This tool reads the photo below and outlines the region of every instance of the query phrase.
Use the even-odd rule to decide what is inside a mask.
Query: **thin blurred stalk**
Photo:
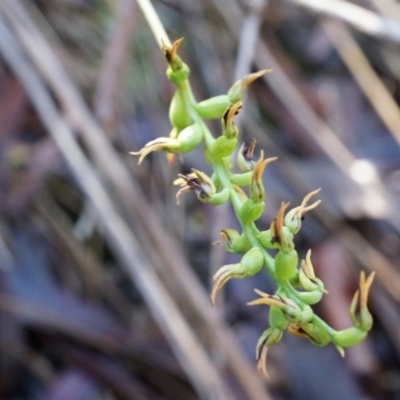
[[[172,44],[165,30],[163,25],[156,12],[150,0],[136,0],[145,17],[148,23],[149,27],[150,27],[157,42],[160,47],[162,46],[162,42],[169,46]]]
[[[395,19],[396,21],[400,22],[400,9],[399,5],[396,1],[392,0],[369,0],[370,3],[384,16]]]
[[[129,58],[131,40],[134,27],[137,21],[136,0],[120,0],[116,14],[112,31],[103,56],[94,98],[94,108],[97,116],[104,129],[110,137],[115,137],[118,126],[118,109],[121,87],[127,62]]]
[[[284,0],[287,2],[299,5],[315,12],[325,14],[338,19],[351,25],[355,28],[371,36],[391,41],[396,43],[400,43],[400,23],[399,23],[391,18],[383,17],[359,6],[343,0]]]
[[[248,11],[244,19],[239,36],[238,51],[235,67],[234,78],[234,82],[242,78],[251,71],[251,68],[254,62],[262,19],[262,14],[268,5],[268,0],[247,0]],[[240,127],[241,120],[246,113],[241,112],[236,118],[235,123]],[[244,100],[243,103],[245,108],[246,101]],[[244,99],[248,96],[246,94]]]
[[[259,32],[262,21],[262,13],[268,5],[268,0],[248,0],[247,2],[248,11],[244,19],[239,37],[238,52],[236,60],[234,76],[234,81],[238,80],[250,72],[257,46],[257,42],[259,37]],[[240,114],[236,117],[240,117]]]
[[[359,45],[358,45],[345,25],[339,22],[329,21],[324,21],[322,25],[325,31],[328,36],[355,80],[383,123],[400,146],[400,109],[370,64]]]

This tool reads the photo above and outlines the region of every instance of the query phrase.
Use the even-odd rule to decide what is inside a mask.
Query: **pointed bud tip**
[[[264,69],[257,72],[253,73],[252,73],[246,76],[242,79],[242,87],[245,88],[257,79],[266,74],[273,71],[271,70],[273,69]]]

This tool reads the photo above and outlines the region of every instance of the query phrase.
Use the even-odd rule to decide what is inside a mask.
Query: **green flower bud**
[[[228,95],[220,95],[208,99],[201,102],[197,103],[195,107],[198,113],[202,118],[211,119],[217,119],[222,118],[226,110],[231,104]]]
[[[320,289],[318,284],[314,281],[308,278],[304,272],[303,269],[300,269],[299,272],[299,281],[301,288],[307,291],[311,291],[318,290]]]
[[[260,218],[263,213],[264,213],[265,207],[265,203],[262,202],[254,203],[254,201],[248,198],[242,206],[239,213],[240,213],[240,218],[245,222],[251,222],[255,221]]]
[[[367,334],[367,332],[366,331],[362,331],[355,327],[353,327],[334,333],[332,338],[333,342],[341,347],[350,347],[358,344],[362,342],[365,338]]]
[[[264,255],[262,250],[257,247],[253,247],[242,257],[241,262],[240,262],[244,269],[248,272],[248,276],[252,276],[258,272],[259,272],[262,267],[264,263]]]
[[[207,202],[215,206],[221,205],[222,204],[226,202],[230,197],[230,190],[227,188],[226,188],[221,191],[212,195],[209,199],[205,200],[202,201]]]
[[[237,145],[237,139],[229,139],[224,136],[219,136],[212,145],[211,150],[212,154],[216,157],[218,158],[222,158],[230,156],[234,151]]]
[[[271,327],[276,328],[281,330],[285,330],[289,325],[289,323],[280,309],[276,307],[270,307],[269,316],[269,323]]]
[[[179,146],[178,153],[186,153],[191,151],[198,147],[202,141],[204,133],[202,124],[196,123],[187,127],[180,132],[177,139],[179,142]]]
[[[275,242],[270,229],[260,233],[257,238],[262,246],[265,248],[270,249],[275,249],[279,247],[279,244]]]
[[[229,253],[243,253],[247,252],[250,248],[250,243],[245,235],[240,235],[236,230],[227,228],[221,231],[221,235],[225,249]]]
[[[176,128],[180,131],[185,128],[192,124],[192,119],[188,113],[187,106],[185,102],[182,94],[180,90],[176,90],[171,102],[169,110],[169,117],[171,125]]]
[[[178,69],[173,69],[170,67],[167,69],[166,74],[169,80],[175,84],[178,85],[184,82],[188,79],[190,72],[188,65],[182,62],[181,63],[181,67]]]
[[[239,101],[243,98],[245,90],[249,84],[263,75],[267,73],[273,71],[270,69],[266,69],[258,72],[247,75],[243,78],[242,79],[235,82],[231,87],[228,92],[229,99],[230,99],[232,103],[235,103]]]
[[[248,147],[244,142],[241,146],[237,154],[237,159],[236,157],[237,165],[238,167],[241,172],[248,172],[253,170],[256,163],[253,158],[256,141],[254,138]]]
[[[233,184],[241,186],[246,186],[250,184],[252,177],[253,174],[252,171],[251,171],[240,174],[233,174],[230,176],[230,180]]]
[[[311,305],[318,303],[321,299],[323,295],[323,291],[322,291],[318,289],[317,290],[304,292],[298,292],[297,295],[298,299],[299,299],[306,304]]]
[[[277,254],[275,258],[275,272],[277,279],[281,281],[285,281],[289,279],[295,275],[297,269],[298,261],[298,256],[297,251],[293,249],[292,251],[286,252],[280,250]]]

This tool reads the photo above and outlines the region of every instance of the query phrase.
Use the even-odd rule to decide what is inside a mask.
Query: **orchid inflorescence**
[[[241,232],[227,228],[221,231],[222,244],[227,252],[243,254],[239,263],[226,265],[219,269],[213,279],[210,299],[213,306],[218,291],[232,278],[240,279],[256,275],[264,265],[277,286],[275,294],[267,294],[255,288],[259,297],[248,305],[269,305],[269,328],[262,333],[256,348],[257,367],[260,373],[267,376],[266,361],[267,350],[271,345],[280,341],[285,330],[293,335],[305,338],[318,347],[332,342],[343,357],[345,347],[354,346],[362,341],[372,326],[372,317],[367,307],[368,293],[374,277],[374,272],[367,277],[361,271],[359,286],[350,305],[350,315],[353,327],[337,332],[316,315],[310,306],[319,302],[326,291],[323,282],[315,276],[310,249],[300,264],[293,240],[301,227],[304,214],[318,206],[320,200],[308,203],[321,189],[316,190],[306,195],[301,204],[286,213],[289,203],[282,203],[268,230],[259,231],[254,223],[265,213],[265,192],[262,179],[264,168],[277,158],[265,158],[262,150],[258,159],[254,160],[255,139],[248,145],[242,144],[236,154],[236,164],[239,172],[234,174],[231,159],[238,146],[238,129],[233,120],[242,106],[241,101],[247,86],[256,79],[271,71],[267,69],[246,76],[232,85],[226,95],[221,95],[199,102],[195,99],[188,79],[190,70],[177,54],[177,50],[183,39],[179,39],[170,46],[163,44],[162,49],[168,65],[167,76],[177,87],[171,102],[169,116],[172,127],[169,137],[161,137],[146,144],[140,151],[130,153],[139,156],[139,165],[149,153],[156,151],[166,151],[169,163],[173,163],[174,155],[191,151],[204,143],[204,158],[213,170],[211,177],[196,169],[186,175],[179,174],[174,184],[181,187],[176,196],[178,204],[181,195],[193,191],[201,202],[219,205],[230,201],[241,226]],[[222,134],[215,139],[203,119],[221,119]],[[274,258],[269,254],[268,249],[277,251]],[[248,187],[248,194],[241,188]]]

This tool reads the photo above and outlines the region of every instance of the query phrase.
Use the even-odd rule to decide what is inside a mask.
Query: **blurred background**
[[[151,153],[139,167],[136,158],[128,155],[149,141],[169,134],[168,107],[174,88],[165,75],[165,62],[142,11],[144,0],[0,0],[0,399],[24,400],[211,399],[251,399],[323,400],[400,399],[400,215],[399,206],[400,184],[400,6],[396,0],[241,0],[154,0],[153,4],[171,40],[185,37],[179,53],[191,68],[191,82],[197,100],[225,93],[234,81],[253,71],[271,67],[274,71],[251,85],[237,121],[243,141],[257,140],[256,156],[263,148],[267,157],[278,156],[279,160],[267,168],[264,179],[267,197],[266,213],[256,224],[267,230],[282,200],[297,206],[308,192],[320,187],[321,205],[307,215],[295,242],[301,259],[311,247],[314,268],[329,292],[314,310],[337,330],[351,326],[348,312],[360,270],[377,271],[369,302],[375,325],[365,341],[341,357],[332,345],[317,349],[304,340],[286,334],[283,341],[268,351],[268,382],[257,375],[254,351],[258,338],[267,327],[267,307],[246,307],[255,296],[253,288],[272,293],[274,288],[265,271],[250,279],[231,281],[218,296],[218,305],[212,309],[208,299],[211,277],[220,266],[239,260],[212,243],[218,240],[220,229],[239,227],[231,208],[205,206],[189,193],[177,207],[172,183],[177,174],[196,168],[210,173],[200,150],[178,158],[170,168],[163,153]],[[210,121],[210,128],[218,136],[220,121]]]

